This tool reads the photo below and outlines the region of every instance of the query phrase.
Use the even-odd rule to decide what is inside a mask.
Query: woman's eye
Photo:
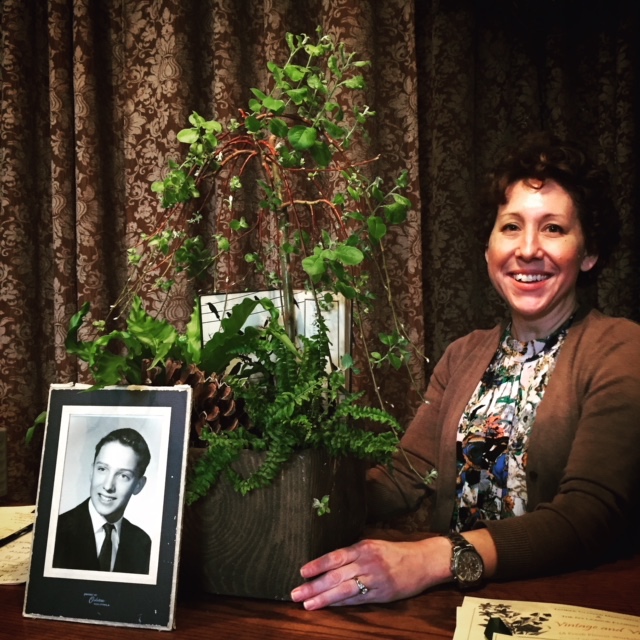
[[[562,234],[564,231],[562,227],[556,224],[549,224],[547,227],[547,231],[553,234]]]
[[[502,230],[504,232],[514,232],[518,230],[518,226],[516,224],[512,223],[507,223],[503,225]]]

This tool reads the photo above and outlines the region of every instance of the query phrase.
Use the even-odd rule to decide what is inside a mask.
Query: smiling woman
[[[460,587],[477,587],[487,578],[514,579],[586,567],[637,548],[640,506],[637,488],[640,450],[630,445],[638,439],[640,406],[640,326],[625,319],[611,318],[578,303],[577,284],[608,261],[618,235],[617,219],[606,188],[606,176],[578,148],[543,133],[528,138],[505,158],[488,180],[493,224],[485,254],[491,281],[508,306],[510,320],[490,330],[475,331],[453,343],[435,368],[425,399],[402,441],[402,452],[395,457],[393,474],[382,468],[372,468],[368,478],[368,505],[372,518],[385,518],[417,507],[426,496],[430,501],[430,530],[443,535],[415,542],[364,541],[326,555],[302,567],[302,576],[310,580],[293,591],[292,598],[311,610],[325,606],[386,601],[407,597],[443,582],[455,580]],[[415,480],[414,470],[425,475],[437,467],[439,479],[427,489]]]
[[[577,308],[576,287],[579,273],[593,268],[597,261],[597,255],[588,255],[583,232],[576,208],[569,194],[554,180],[519,180],[506,189],[506,203],[500,206],[485,254],[491,282],[509,307],[512,319],[512,334],[522,341],[548,336],[566,320]]]

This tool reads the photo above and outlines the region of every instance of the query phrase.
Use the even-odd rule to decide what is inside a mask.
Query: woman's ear
[[[586,255],[582,260],[580,267],[581,271],[586,272],[591,270],[595,265],[597,263],[598,257],[597,255]]]

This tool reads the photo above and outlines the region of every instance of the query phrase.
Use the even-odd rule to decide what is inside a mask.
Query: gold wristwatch
[[[453,532],[446,535],[452,545],[451,569],[455,581],[460,588],[467,589],[476,587],[481,584],[484,570],[484,564],[482,558],[473,545],[458,533]]]

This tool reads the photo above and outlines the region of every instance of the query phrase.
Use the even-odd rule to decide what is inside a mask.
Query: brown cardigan
[[[579,312],[560,351],[555,368],[537,412],[528,449],[527,474],[528,512],[520,517],[481,523],[490,530],[498,551],[497,579],[518,578],[587,566],[635,544],[640,506],[640,421],[640,326],[628,320],[611,318],[595,310]],[[380,467],[371,470],[368,479],[368,502],[371,516],[379,518],[418,507],[426,490],[408,466],[405,456],[423,475],[435,467],[438,471],[438,480],[426,491],[433,500],[430,529],[436,532],[447,532],[453,510],[456,467],[456,436],[460,416],[498,346],[503,326],[490,330],[476,331],[452,343],[436,366],[423,403],[402,440],[403,453],[395,454],[392,474]]]

